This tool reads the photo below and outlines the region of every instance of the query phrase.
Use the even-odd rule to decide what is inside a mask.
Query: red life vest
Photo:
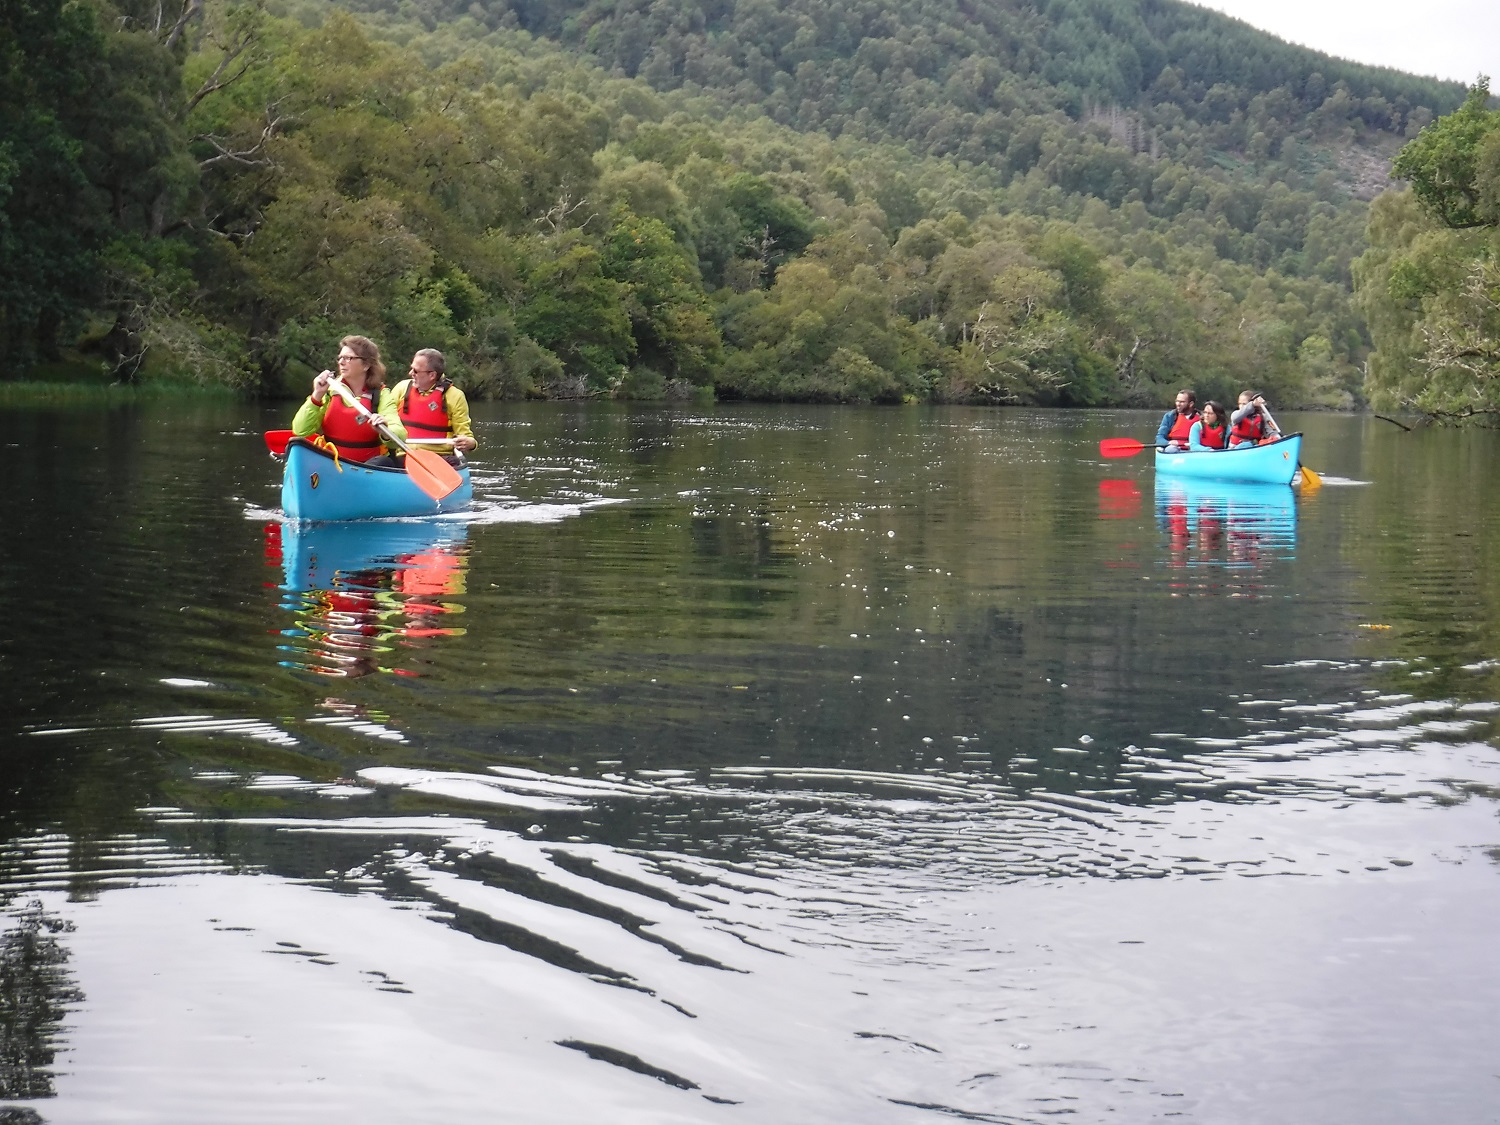
[[[1189,436],[1192,425],[1199,420],[1201,414],[1194,412],[1190,414],[1179,414],[1168,433],[1168,441],[1176,442],[1185,447],[1189,444]]]
[[[449,437],[452,431],[445,396],[446,388],[451,385],[446,379],[439,379],[427,393],[418,392],[413,382],[409,382],[399,405],[399,418],[412,437]]]
[[[1249,414],[1234,424],[1230,432],[1231,444],[1236,445],[1248,443],[1255,444],[1261,441],[1266,435],[1266,428],[1262,415],[1257,411]]]
[[[1199,443],[1206,448],[1215,449],[1224,449],[1227,439],[1227,429],[1223,424],[1215,428],[1210,428],[1206,424],[1199,427]]]
[[[333,395],[329,400],[320,429],[323,436],[336,447],[341,458],[353,462],[364,462],[380,454],[383,447],[378,434],[372,425],[338,395]],[[378,390],[368,389],[359,397],[373,415],[378,401]]]

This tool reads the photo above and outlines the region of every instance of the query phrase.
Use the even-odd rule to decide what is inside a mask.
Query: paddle
[[[438,454],[429,450],[415,448],[389,431],[383,422],[366,407],[336,376],[328,384],[346,402],[407,454],[407,472],[415,484],[435,501],[440,501],[461,486],[463,480],[459,473]]]
[[[1302,475],[1302,481],[1304,485],[1313,488],[1321,487],[1322,481],[1321,476],[1299,461],[1298,468]],[[1266,417],[1280,435],[1281,429],[1262,400],[1261,407]]]
[[[1141,452],[1146,446],[1141,442],[1132,438],[1116,437],[1101,440],[1099,448],[1102,457],[1114,459],[1131,457]]]

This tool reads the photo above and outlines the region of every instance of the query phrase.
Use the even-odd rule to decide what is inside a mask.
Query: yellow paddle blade
[[[1323,482],[1320,476],[1315,472],[1305,465],[1299,465],[1302,476],[1302,482],[1305,487],[1316,488],[1321,487]]]

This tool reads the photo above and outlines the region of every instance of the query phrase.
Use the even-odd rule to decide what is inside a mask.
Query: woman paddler
[[[1200,419],[1194,423],[1189,434],[1189,451],[1204,451],[1221,450],[1226,448],[1228,435],[1228,418],[1224,407],[1216,401],[1211,400],[1204,405]]]
[[[325,369],[315,377],[310,396],[297,411],[290,428],[297,437],[306,437],[317,434],[336,448],[341,459],[362,464],[383,453],[386,444],[378,427],[331,388],[334,372]],[[395,400],[384,382],[386,372],[377,346],[365,336],[346,336],[341,342],[337,359],[338,377],[353,396],[372,414],[378,416],[379,426],[405,440],[406,432],[399,419]]]

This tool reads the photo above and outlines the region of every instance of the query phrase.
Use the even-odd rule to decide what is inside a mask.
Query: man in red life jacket
[[[476,448],[466,395],[445,376],[445,357],[437,349],[421,349],[413,356],[407,378],[397,383],[391,392],[400,422],[405,429],[408,442],[421,441],[427,448],[439,450],[451,464],[462,465],[462,455]],[[402,464],[402,458],[389,463]]]
[[[1257,392],[1247,390],[1240,393],[1238,407],[1230,416],[1229,448],[1245,445],[1253,445],[1280,437],[1280,432],[1266,408],[1264,396]]]
[[[1164,415],[1158,430],[1156,445],[1168,452],[1178,452],[1187,450],[1189,445],[1189,435],[1193,424],[1199,419],[1194,391],[1184,388],[1177,393],[1174,408]]]

